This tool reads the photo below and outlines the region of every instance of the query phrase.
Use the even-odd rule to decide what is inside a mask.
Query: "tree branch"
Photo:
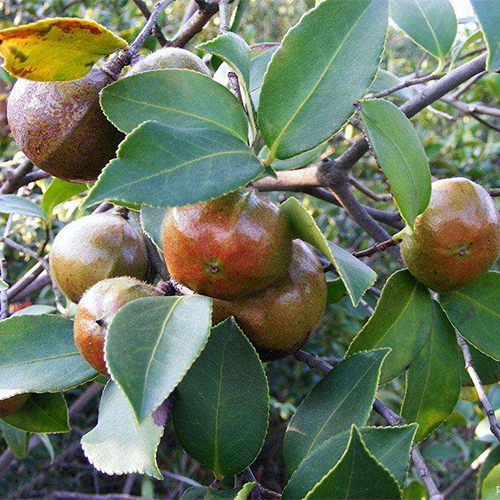
[[[152,33],[154,35],[161,47],[163,47],[167,44],[167,40],[164,35],[158,23],[155,23]],[[146,19],[149,19],[151,15],[151,12],[148,7],[144,0],[133,0],[134,3],[139,9]]]
[[[0,195],[5,194],[11,194],[15,192],[18,188],[26,184],[23,183],[24,176],[31,172],[35,166],[28,160],[24,160],[15,170],[7,172],[6,179],[3,184],[0,188]]]
[[[373,95],[372,98],[381,98],[403,89],[420,84],[422,84],[434,80],[439,79],[439,75],[432,73],[427,75],[413,79],[409,79],[403,82],[388,89]]]

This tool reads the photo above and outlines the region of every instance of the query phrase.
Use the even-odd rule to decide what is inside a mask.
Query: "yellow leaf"
[[[27,25],[0,30],[0,53],[5,59],[4,67],[8,72],[17,77],[38,81],[65,81],[78,79],[84,77],[90,70],[96,61],[102,57],[110,54],[118,49],[127,47],[127,42],[96,22],[75,18],[54,18],[41,20]]]

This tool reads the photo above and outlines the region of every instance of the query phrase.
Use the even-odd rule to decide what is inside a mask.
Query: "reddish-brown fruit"
[[[211,76],[210,71],[204,62],[199,57],[187,50],[173,47],[166,47],[151,53],[134,64],[128,72],[126,76],[142,73],[146,71],[165,69],[190,69]]]
[[[454,178],[433,182],[430,205],[415,221],[413,234],[404,236],[401,246],[403,258],[409,270],[415,278],[436,292],[448,292],[466,286],[480,277],[491,267],[500,255],[500,220],[498,212],[488,192],[481,186],[465,178]]]
[[[310,249],[301,241],[294,240],[292,259],[287,272],[266,288],[232,301],[213,300],[213,323],[216,324],[233,315],[237,322],[254,346],[264,362],[282,358],[300,349],[317,327],[323,315],[326,304],[327,290],[325,276],[319,261]]]
[[[286,271],[291,258],[291,237],[287,222],[279,207],[265,197],[253,190],[239,190],[225,196],[198,204],[170,209],[165,216],[162,227],[165,259],[169,271],[174,278],[191,289],[202,294],[226,300],[230,300],[261,289],[268,285]]]
[[[113,81],[100,69],[94,68],[82,79],[66,82],[38,82],[19,79],[15,84],[8,100],[8,122],[17,145],[37,167],[59,178],[74,182],[87,182],[95,180],[109,160],[115,157],[116,150],[123,136],[106,118],[99,105],[99,92]]]
[[[21,409],[24,404],[26,403],[30,396],[30,394],[20,394],[6,399],[0,400],[0,418],[4,418],[16,412]]]
[[[86,290],[96,283],[104,279],[120,276],[131,276],[141,279],[146,279],[148,271],[148,260],[147,251],[142,236],[128,221],[118,215],[102,213],[98,213],[77,219],[66,226],[59,232],[54,241],[50,253],[50,265],[53,277],[57,285],[70,300],[77,303]]]
[[[140,298],[160,295],[153,287],[130,277],[119,277],[103,280],[96,284],[85,293],[77,307],[74,325],[74,336],[76,345],[81,354],[94,369],[104,376],[109,376],[104,357],[104,345],[108,327],[118,310],[126,304]]]

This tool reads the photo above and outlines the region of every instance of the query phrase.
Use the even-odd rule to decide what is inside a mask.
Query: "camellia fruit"
[[[31,394],[20,394],[6,399],[0,400],[0,418],[4,418],[16,412],[22,408],[29,398]]]
[[[149,268],[147,250],[142,236],[129,222],[119,215],[102,213],[97,213],[75,220],[63,228],[56,237],[50,251],[50,266],[55,283],[68,298],[75,303],[79,301],[84,292],[96,283],[104,279],[120,276],[130,276],[140,279],[146,279]]]
[[[114,158],[118,145],[124,137],[107,119],[100,108],[99,99],[99,92],[113,81],[105,72],[98,68],[93,68],[83,79],[65,82],[39,82],[19,79],[13,87],[8,100],[8,122],[17,145],[36,166],[58,178],[74,182],[87,182],[95,180],[110,159]]]
[[[104,345],[109,325],[118,310],[126,304],[136,299],[160,295],[153,287],[131,277],[117,277],[98,282],[85,293],[79,303],[76,310],[74,328],[74,336],[76,345],[81,354],[94,369],[104,376],[109,376],[104,357]]]
[[[173,47],[166,47],[152,53],[141,59],[131,67],[126,76],[142,73],[146,71],[165,69],[187,69],[197,71],[211,77],[210,69],[207,66],[199,57],[187,50]]]
[[[323,315],[326,304],[327,288],[325,276],[319,261],[312,251],[301,240],[294,240],[292,259],[287,271],[273,283],[264,289],[231,301],[213,300],[213,324],[217,324],[233,315],[237,322],[254,346],[264,362],[282,358],[300,349],[316,329]]]
[[[205,295],[226,300],[230,300],[261,289],[268,285],[286,271],[291,257],[291,239],[290,230],[281,209],[267,198],[253,190],[238,190],[222,197],[193,205],[173,208],[166,213],[162,228],[165,260],[172,277],[191,289]]]
[[[412,275],[419,281],[436,292],[448,292],[470,284],[488,271],[500,255],[500,225],[499,214],[489,193],[481,186],[465,178],[452,178],[437,181],[432,184],[432,193],[429,206],[415,221],[413,234],[403,236],[401,246],[403,259]]]

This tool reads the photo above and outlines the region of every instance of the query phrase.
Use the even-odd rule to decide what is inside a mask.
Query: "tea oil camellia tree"
[[[500,380],[500,274],[494,270],[500,254],[500,217],[489,184],[499,180],[497,169],[483,187],[480,164],[470,173],[444,167],[427,140],[436,121],[445,122],[444,133],[461,123],[480,127],[477,137],[443,139],[442,149],[476,148],[497,143],[499,110],[489,104],[485,91],[498,92],[500,2],[473,0],[475,32],[465,37],[449,0],[323,0],[313,3],[282,39],[251,45],[245,39],[244,20],[260,2],[213,0],[190,2],[177,33],[167,40],[161,16],[174,0],[161,0],[152,6],[136,1],[146,18],[132,42],[95,21],[76,17],[51,17],[0,29],[0,52],[11,88],[6,107],[12,142],[2,154],[15,166],[0,185],[0,212],[5,214],[0,263],[0,427],[9,449],[0,457],[0,479],[41,441],[50,449],[51,435],[70,432],[70,420],[103,388],[94,427],[84,429],[80,444],[87,461],[98,471],[111,476],[130,474],[123,493],[130,493],[137,474],[162,480],[169,471],[160,454],[166,438],[202,471],[195,479],[173,474],[182,484],[165,493],[169,499],[446,499],[469,483],[479,467],[476,495],[491,499],[500,474],[500,430],[494,410],[500,405],[496,383]],[[429,450],[447,436],[454,436],[464,450],[474,434],[462,435],[467,389],[474,400],[470,418],[484,417],[475,433],[484,432],[459,473],[453,478]],[[402,43],[425,56],[413,66],[390,59],[391,45]],[[276,385],[279,371],[293,373],[285,390],[303,395],[287,411]],[[338,311],[362,316],[353,335],[344,332]],[[52,498],[95,498],[91,493],[58,491]],[[143,497],[153,496],[156,483],[143,480]],[[266,468],[266,457],[277,455],[274,477]],[[212,18],[218,21],[218,33],[202,30]],[[65,394],[81,394],[68,411]],[[284,433],[270,419],[279,409]],[[431,117],[426,123],[411,119],[422,112]],[[25,260],[36,262],[33,268],[18,272]],[[197,44],[186,45],[201,31]],[[153,48],[153,33],[161,48]]]

